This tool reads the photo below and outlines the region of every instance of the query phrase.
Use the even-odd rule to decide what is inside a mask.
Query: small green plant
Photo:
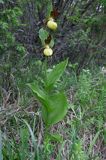
[[[40,83],[36,81],[32,83],[28,84],[28,85],[32,90],[34,94],[35,95],[37,100],[41,103],[42,107],[41,112],[42,112],[42,116],[45,123],[48,127],[54,124],[55,124],[63,119],[67,112],[68,108],[68,104],[66,96],[64,92],[59,92],[56,88],[55,90],[55,85],[57,81],[58,81],[65,69],[67,65],[68,61],[66,60],[58,64],[49,72],[48,73],[46,68],[45,72],[45,76],[43,80],[42,79],[42,84],[38,84]]]
[[[44,77],[42,80],[42,84],[39,84],[38,80],[33,83],[28,84],[30,88],[31,88],[37,99],[40,103],[42,105],[42,109],[41,110],[43,119],[47,127],[49,127],[58,122],[62,120],[66,114],[68,109],[68,105],[66,96],[64,92],[60,92],[59,90],[55,88],[56,82],[58,81],[62,74],[64,72],[68,62],[68,60],[66,60],[56,65],[51,71],[47,67],[47,62],[45,58],[44,71]],[[52,49],[49,46],[53,47],[54,43],[51,44],[53,41],[49,32],[41,28],[39,31],[39,37],[41,40],[43,47],[45,47],[44,51],[44,55],[47,56],[51,56],[53,53]],[[47,26],[51,29],[55,30],[57,28],[57,24],[51,20],[49,20]],[[51,22],[53,26],[49,25],[48,26],[49,21]],[[49,17],[51,17],[51,13],[49,15]],[[50,7],[50,12],[51,12],[51,8]],[[50,72],[46,72],[49,70]]]
[[[86,160],[85,153],[84,153],[81,140],[76,140],[72,145],[72,152],[71,150],[72,154],[70,158],[72,160]]]

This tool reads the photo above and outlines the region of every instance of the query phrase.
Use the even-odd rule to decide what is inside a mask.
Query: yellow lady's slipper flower
[[[45,56],[51,56],[53,54],[53,50],[52,49],[48,47],[49,48],[45,48],[43,53],[44,53]]]
[[[57,23],[53,21],[55,20],[52,18],[51,17],[47,23],[48,28],[52,30],[56,30],[57,28]]]

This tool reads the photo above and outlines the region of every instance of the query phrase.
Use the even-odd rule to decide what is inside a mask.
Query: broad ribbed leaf
[[[40,88],[36,83],[30,83],[32,84],[28,84],[28,85],[32,90],[39,102],[41,103],[42,107],[42,116],[46,125],[49,126],[50,126],[57,123],[58,122],[62,120],[63,120],[63,119],[67,112],[68,108],[67,98],[66,97],[64,93],[57,93],[53,95],[48,95],[42,90]]]
[[[35,92],[36,97],[40,99],[44,100],[46,95],[42,89],[41,90],[37,83],[33,82],[35,83],[31,83],[27,84],[31,89],[33,92],[34,94]]]
[[[51,109],[48,103],[48,99],[49,99],[45,92],[44,92],[42,88],[41,90],[37,83],[31,83],[27,85],[30,87],[34,94],[36,98],[40,103],[42,106],[43,107],[45,107],[45,114],[49,114],[47,113],[51,111]]]
[[[59,93],[52,96],[48,96],[50,97],[45,101],[48,103],[45,103],[49,106],[46,106],[42,107],[42,115],[44,120],[46,124],[47,125],[49,126],[55,124],[60,121],[63,120],[63,119],[67,112],[68,108],[67,98],[66,97],[64,93]],[[45,108],[50,108],[50,111],[46,111],[48,110]]]
[[[46,87],[48,88],[52,88],[57,80],[60,78],[64,71],[67,65],[68,61],[69,60],[66,60],[56,65],[54,69],[50,72],[48,73],[47,78],[47,82]]]

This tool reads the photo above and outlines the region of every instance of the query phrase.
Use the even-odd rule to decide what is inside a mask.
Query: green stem
[[[47,57],[46,56],[44,63],[44,70],[45,74],[44,72],[45,80],[45,84],[47,81],[47,75],[48,63],[47,65],[48,61]]]
[[[50,126],[46,126],[44,136],[44,142],[46,139],[49,132],[50,134]]]
[[[48,58],[46,57],[43,65],[44,73],[44,84],[45,90],[48,94],[49,91],[47,87],[47,76],[48,64]]]

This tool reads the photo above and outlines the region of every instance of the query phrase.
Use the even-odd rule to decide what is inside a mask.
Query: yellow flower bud
[[[48,44],[47,45],[46,43],[45,48],[50,48]]]
[[[57,28],[57,24],[58,23],[54,22],[55,21],[51,18],[47,23],[48,28],[52,30],[56,30]]]
[[[53,50],[50,48],[45,48],[44,51],[44,55],[47,56],[51,56],[53,54]]]

